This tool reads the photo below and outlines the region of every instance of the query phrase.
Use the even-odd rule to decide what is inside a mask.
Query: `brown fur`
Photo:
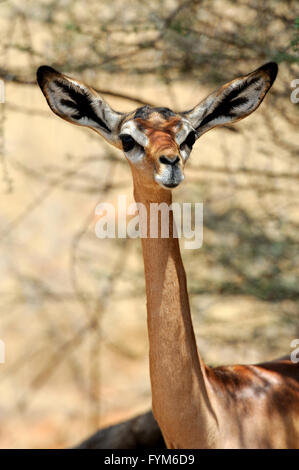
[[[206,366],[198,353],[192,325],[185,275],[179,248],[178,239],[170,238],[142,239],[145,270],[150,348],[150,368],[153,402],[153,411],[169,448],[299,448],[299,366],[284,358],[273,362],[251,366],[241,365],[211,368]],[[171,203],[171,192],[161,189],[157,191],[145,189],[135,172],[133,171],[135,201],[144,203],[148,209],[150,202],[162,202]]]
[[[186,278],[177,238],[173,237],[172,226],[172,212],[170,212],[170,238],[142,238],[147,300],[150,372],[152,391],[153,411],[169,448],[299,448],[299,363],[295,364],[285,357],[272,362],[255,365],[240,365],[211,368],[207,367],[198,353],[191,318]],[[136,166],[129,160],[133,177],[135,201],[145,204],[148,216],[146,221],[140,217],[141,232],[150,234],[150,203],[163,203],[170,205],[173,199],[170,190],[162,188],[154,179],[154,168],[159,173],[159,157],[180,155],[175,139],[175,133],[180,124],[180,117],[167,108],[155,108],[143,107],[129,114],[121,115],[106,106],[105,110],[113,114],[111,135],[97,129],[112,145],[122,148],[117,132],[125,120],[134,119],[145,132],[149,141],[144,160]],[[181,114],[198,130],[197,136],[218,124],[214,111],[216,106],[220,117],[225,113],[235,122],[257,109],[276,77],[278,65],[269,63],[242,78],[241,87],[243,91],[251,81],[250,93],[257,92],[256,99],[248,112],[238,112],[237,100],[238,88],[230,88],[228,102],[232,97],[232,104],[228,103],[225,91],[233,82],[226,85],[209,97],[208,102],[214,101],[210,113],[202,104]],[[68,121],[68,115],[56,112],[47,89],[49,81],[56,77],[67,82],[67,77],[44,65],[38,71],[38,81],[52,110]],[[248,97],[239,98],[239,103],[250,101]],[[184,167],[181,157],[178,166]],[[262,76],[263,81],[255,85]],[[93,90],[88,88],[89,92],[94,94]]]

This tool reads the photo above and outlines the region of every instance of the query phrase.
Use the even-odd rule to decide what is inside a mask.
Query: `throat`
[[[191,318],[185,271],[180,252],[178,239],[173,236],[173,212],[169,210],[169,236],[164,239],[161,235],[161,217],[158,224],[158,235],[155,239],[150,237],[150,231],[153,218],[151,213],[151,203],[165,204],[169,207],[172,202],[171,191],[162,189],[154,193],[148,193],[135,186],[134,196],[137,203],[141,203],[146,210],[146,215],[139,208],[140,224],[140,232],[149,236],[142,238],[142,242],[146,287],[148,327],[150,354],[150,370],[153,406],[153,411],[166,439],[171,441],[171,435],[176,429],[176,436],[182,425],[198,416],[203,412],[203,420],[210,405],[205,382],[205,367],[198,354]],[[177,413],[183,407],[184,413]]]
[[[185,272],[181,257],[178,239],[174,235],[174,217],[171,208],[172,196],[170,191],[160,188],[155,192],[147,192],[135,187],[134,195],[137,203],[142,203],[142,208],[139,208],[140,231],[143,235],[142,242],[146,287],[148,319],[150,336],[152,327],[154,328],[157,320],[166,324],[168,333],[174,319],[180,319],[186,333],[193,333],[190,311]],[[167,228],[163,227],[167,223]]]

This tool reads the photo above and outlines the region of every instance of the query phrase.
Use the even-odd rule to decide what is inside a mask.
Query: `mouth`
[[[161,187],[169,189],[173,189],[177,187],[184,179],[184,176],[182,172],[179,168],[175,169],[170,169],[164,170],[160,175],[159,173],[155,173],[154,178],[155,180]]]
[[[163,187],[170,188],[174,188],[178,186],[180,184],[178,183],[165,183],[164,182]]]

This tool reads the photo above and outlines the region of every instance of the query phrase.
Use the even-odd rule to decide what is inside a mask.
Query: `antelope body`
[[[210,368],[204,363],[197,349],[191,318],[185,273],[181,257],[178,240],[174,235],[171,223],[169,238],[162,238],[160,231],[157,238],[142,238],[142,243],[146,285],[149,342],[150,348],[149,356],[153,411],[169,448],[299,448],[299,364],[294,363],[287,357],[271,362],[255,365],[239,365]],[[202,134],[216,126],[236,122],[256,110],[273,84],[277,73],[277,64],[268,63],[249,74],[235,79],[220,88],[190,110],[178,113],[166,108],[141,107],[130,113],[119,113],[113,110],[92,88],[49,67],[43,66],[38,69],[37,80],[53,112],[67,121],[92,128],[108,142],[123,151],[132,171],[135,201],[150,209],[151,203],[166,203],[169,207],[172,202],[172,190],[184,180],[183,170],[194,143]],[[140,218],[140,229],[150,234],[151,218]]]

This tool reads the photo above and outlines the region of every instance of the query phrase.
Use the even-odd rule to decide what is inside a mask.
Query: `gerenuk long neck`
[[[142,243],[146,285],[149,342],[150,350],[150,371],[153,406],[153,411],[162,431],[168,447],[173,448],[183,448],[186,441],[190,449],[194,441],[194,447],[200,444],[199,436],[203,436],[201,448],[210,447],[216,425],[216,417],[211,404],[211,393],[205,373],[205,366],[198,354],[191,318],[185,272],[180,253],[178,239],[173,237],[172,212],[170,212],[169,227],[169,238],[142,238]],[[150,203],[163,203],[170,205],[172,201],[171,191],[160,188],[154,190],[142,188],[134,178],[134,193],[135,201],[144,205],[147,211],[147,224],[145,228],[145,220],[140,217],[140,228],[150,233]]]

